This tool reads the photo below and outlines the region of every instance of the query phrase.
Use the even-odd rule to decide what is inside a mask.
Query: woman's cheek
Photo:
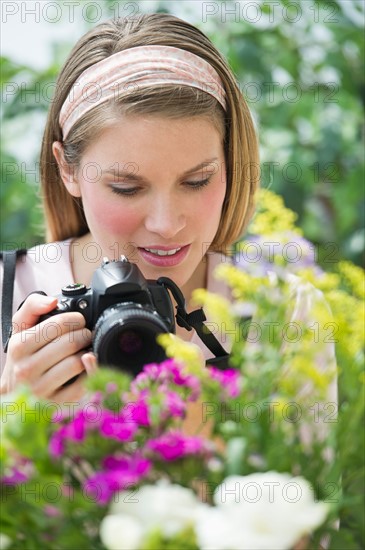
[[[95,197],[84,205],[85,214],[88,221],[89,226],[95,237],[99,234],[105,234],[121,238],[127,237],[133,240],[133,233],[139,229],[143,223],[143,215],[140,208],[139,210],[127,208],[120,204],[120,200],[117,196],[112,201],[104,202]]]
[[[219,222],[220,217],[224,201],[226,191],[226,187],[224,184],[220,184],[211,187],[211,189],[207,188],[207,192],[201,196],[201,201],[199,205],[200,206],[196,205],[199,211],[209,213],[209,217],[211,221],[215,220]],[[204,216],[203,218],[206,222],[208,218]]]

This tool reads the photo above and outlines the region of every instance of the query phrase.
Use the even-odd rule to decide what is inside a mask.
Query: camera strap
[[[0,259],[2,259],[4,264],[2,292],[1,318],[2,328],[2,339],[3,349],[6,354],[8,343],[12,333],[12,315],[13,303],[14,285],[16,265],[17,259],[21,256],[27,253],[27,249],[19,249],[17,250],[8,250],[0,252]]]
[[[196,310],[188,314],[184,309],[177,307],[176,321],[179,326],[186,328],[189,330],[194,329],[197,333],[199,337],[212,353],[217,357],[228,356],[227,353],[220,343],[209,329],[203,322],[207,320],[205,314],[202,308]]]
[[[229,361],[230,356],[204,322],[206,318],[205,314],[202,308],[196,310],[188,314],[185,308],[185,299],[179,287],[169,278],[162,277],[156,282],[168,288],[172,293],[177,305],[176,310],[176,321],[178,325],[190,331],[194,329],[197,333],[199,337],[209,350],[213,353],[215,357],[207,361],[207,365],[215,366],[220,369],[224,370],[230,368]],[[249,319],[243,319],[243,321],[247,321]]]

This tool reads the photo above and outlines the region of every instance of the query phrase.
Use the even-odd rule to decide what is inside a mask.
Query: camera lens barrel
[[[143,305],[133,302],[124,302],[109,307],[103,311],[96,324],[93,342],[93,349],[101,365],[113,366],[135,375],[139,373],[145,364],[163,361],[166,357],[164,350],[157,342],[156,338],[158,334],[169,332],[169,325],[150,305]]]

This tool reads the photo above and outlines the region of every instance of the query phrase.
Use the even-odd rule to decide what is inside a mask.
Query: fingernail
[[[56,297],[48,296],[44,296],[43,298],[44,302],[46,305],[50,305],[50,304],[55,302],[57,299]]]
[[[95,356],[92,354],[86,354],[81,357],[81,359],[83,364],[88,375],[89,375],[96,371],[97,369],[97,364]]]

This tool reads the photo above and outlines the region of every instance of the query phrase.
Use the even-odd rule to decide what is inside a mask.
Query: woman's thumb
[[[27,297],[17,312],[13,315],[13,333],[16,333],[36,325],[39,321],[39,317],[55,309],[57,302],[57,297],[45,296],[37,293],[33,293]]]

